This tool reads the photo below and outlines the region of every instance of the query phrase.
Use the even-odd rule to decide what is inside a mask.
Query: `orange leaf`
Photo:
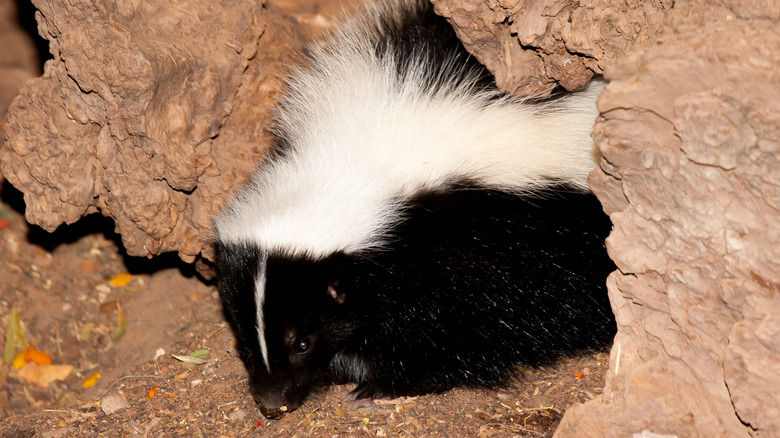
[[[27,362],[25,359],[25,353],[24,351],[19,353],[13,361],[12,364],[14,368],[19,369],[23,367]]]
[[[2,229],[8,227],[9,223],[9,221],[7,220],[0,220],[0,229]]]
[[[89,388],[96,385],[97,382],[101,376],[101,372],[97,372],[92,374],[83,380],[82,385],[83,388]]]
[[[584,374],[578,371],[574,373],[574,376],[579,379],[580,379],[584,378]]]
[[[27,362],[33,362],[40,365],[48,365],[52,363],[51,357],[47,354],[34,348],[35,347],[30,347],[25,354],[24,360]]]
[[[110,280],[109,279],[109,283],[113,286],[117,288],[125,286],[131,282],[132,278],[131,274],[127,273],[120,273]]]

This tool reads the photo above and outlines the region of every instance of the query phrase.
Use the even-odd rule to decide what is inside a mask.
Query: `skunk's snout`
[[[280,419],[288,412],[294,411],[297,407],[292,405],[284,400],[284,397],[275,396],[271,394],[262,394],[264,395],[253,394],[253,397],[263,415],[267,418],[276,420]]]
[[[266,418],[270,419],[279,420],[285,415],[287,411],[286,406],[282,406],[279,408],[267,408],[260,403],[259,408],[261,412]]]

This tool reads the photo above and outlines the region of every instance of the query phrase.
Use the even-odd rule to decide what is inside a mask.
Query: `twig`
[[[545,435],[537,431],[521,427],[498,423],[487,423],[479,427],[472,436],[477,436],[481,430],[485,427],[489,426],[494,427],[498,427],[516,430],[518,431],[531,433],[542,437]]]
[[[165,379],[165,376],[143,375],[130,375],[124,376],[119,378],[113,382],[110,386],[105,389],[98,398],[101,398],[111,389],[119,382],[125,379],[136,378],[144,378],[161,379]]]
[[[206,339],[209,339],[216,334],[225,329],[225,327],[219,327],[219,328],[213,331],[206,336]]]
[[[414,437],[414,435],[410,432],[402,428],[398,430],[400,431],[398,432],[402,432],[409,436]]]
[[[302,423],[319,410],[319,407],[318,407],[308,414],[306,414],[302,420],[296,425],[296,427],[300,426]]]
[[[102,392],[97,398],[97,399],[101,398],[109,392],[116,384],[125,379],[136,378],[166,379],[162,376],[146,375],[127,375],[129,376],[124,376],[117,379]],[[94,401],[90,407],[85,413],[89,413],[92,409],[92,408],[96,406],[97,400]]]
[[[534,411],[541,411],[554,410],[554,405],[549,405],[551,406],[542,406],[534,408],[520,408],[518,407],[515,409],[519,412]]]
[[[163,374],[162,370],[161,370],[158,362],[156,358],[154,361],[157,369],[161,376],[160,377],[164,379],[165,382],[168,386],[171,391],[175,392],[175,389],[168,380]]]

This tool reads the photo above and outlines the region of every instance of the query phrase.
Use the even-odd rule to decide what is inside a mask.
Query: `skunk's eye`
[[[304,353],[309,350],[309,349],[311,345],[311,341],[310,337],[305,337],[301,339],[300,339],[297,344],[296,349],[298,353]]]

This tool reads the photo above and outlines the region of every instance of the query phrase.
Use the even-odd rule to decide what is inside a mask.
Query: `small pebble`
[[[128,403],[124,396],[117,394],[111,394],[104,397],[101,402],[101,407],[103,411],[106,415],[110,415],[120,410],[124,409],[128,407]]]
[[[238,409],[238,410],[231,412],[228,416],[228,418],[232,421],[240,420],[244,418],[247,414],[247,412],[246,411],[242,409]]]

